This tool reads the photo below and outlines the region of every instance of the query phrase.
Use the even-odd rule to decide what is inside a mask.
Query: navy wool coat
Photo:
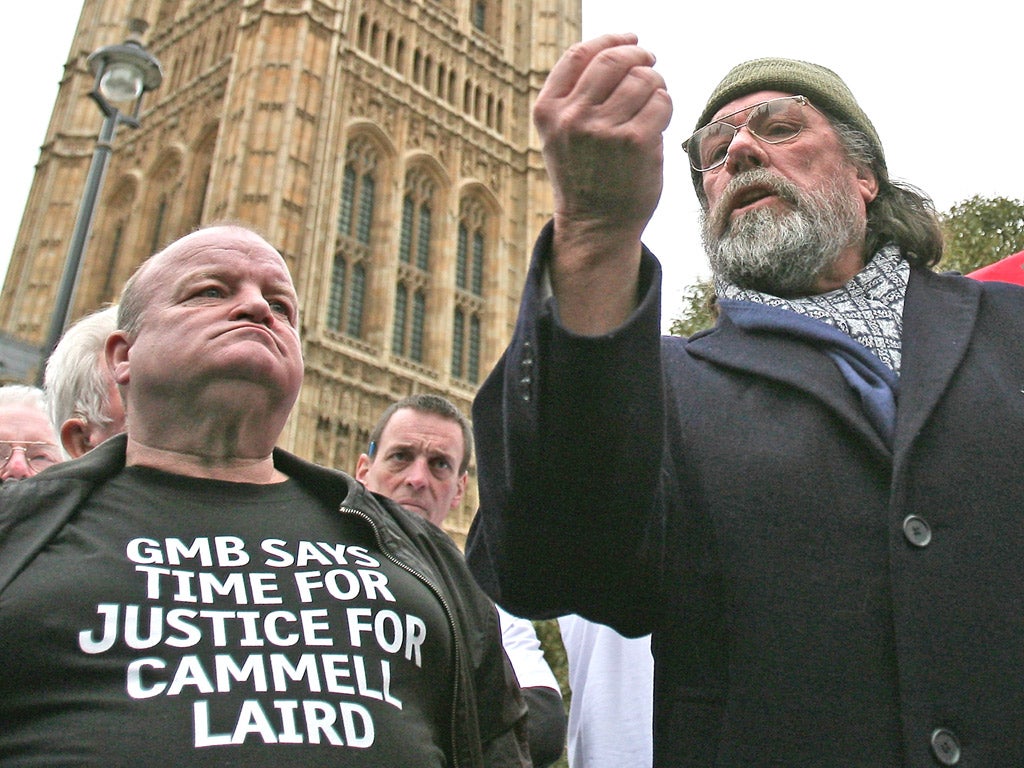
[[[467,547],[472,570],[493,597],[513,612],[540,618],[575,612],[634,636],[652,631],[655,662],[655,766],[966,766],[986,768],[1024,764],[1024,288],[912,270],[906,298],[895,438],[890,445],[880,438],[833,361],[816,346],[781,334],[744,330],[723,317],[715,328],[686,340],[659,335],[660,266],[649,252],[643,255],[640,307],[622,328],[598,339],[575,336],[559,326],[556,309],[541,289],[547,236],[541,236],[512,343],[474,401],[481,504]]]

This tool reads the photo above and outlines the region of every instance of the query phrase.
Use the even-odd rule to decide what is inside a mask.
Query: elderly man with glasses
[[[654,766],[1024,766],[1024,378],[1024,289],[933,272],[943,246],[932,202],[919,191],[891,180],[879,135],[839,75],[813,63],[777,58],[741,62],[716,86],[686,143],[720,310],[715,327],[687,339],[660,337],[660,264],[639,240],[661,194],[664,132],[673,107],[652,55],[631,35],[609,35],[574,46],[554,68],[534,108],[555,199],[555,215],[537,244],[513,341],[474,402],[481,508],[467,547],[472,568],[495,599],[517,614],[539,617],[575,612],[632,636],[651,632],[655,663]]]
[[[35,387],[13,384],[0,387],[0,482],[27,478],[64,459],[56,433],[50,422],[43,391]]]

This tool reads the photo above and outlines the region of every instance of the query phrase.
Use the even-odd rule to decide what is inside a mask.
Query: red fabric
[[[1024,285],[1024,250],[967,274],[967,276],[978,280],[1007,282]]]

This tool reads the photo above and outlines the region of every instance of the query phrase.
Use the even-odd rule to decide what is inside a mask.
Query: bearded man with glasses
[[[1024,289],[933,272],[942,252],[941,230],[930,199],[916,189],[891,181],[879,134],[839,75],[816,64],[773,57],[735,66],[713,91],[684,147],[690,161],[719,308],[717,326],[687,339],[660,336],[660,265],[640,240],[662,190],[663,133],[673,112],[665,83],[634,35],[607,35],[572,47],[550,74],[534,111],[554,192],[555,213],[536,245],[514,338],[474,402],[481,508],[467,545],[470,564],[493,598],[517,614],[537,618],[574,612],[631,636],[654,633],[654,766],[984,766],[1024,764],[1024,488],[1018,470],[1024,458]]]

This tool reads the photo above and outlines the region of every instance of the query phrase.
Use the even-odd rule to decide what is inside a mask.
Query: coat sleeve
[[[465,712],[464,717],[477,717],[483,763],[488,768],[530,768],[529,713],[514,671],[501,643],[501,636],[496,609],[481,593],[477,608],[481,613],[481,619],[478,623],[484,640],[471,648],[476,706]]]
[[[545,295],[545,268],[551,237],[550,225],[542,234],[535,249],[512,342],[479,391],[472,410],[477,447],[480,508],[469,535],[466,553],[475,576],[496,601],[517,615],[543,619],[574,612],[613,626],[626,635],[646,634],[651,612],[643,607],[655,604],[663,512],[659,487],[664,450],[664,405],[660,349],[660,265],[645,248],[638,308],[624,326],[603,337],[578,337],[560,326],[554,300]]]

